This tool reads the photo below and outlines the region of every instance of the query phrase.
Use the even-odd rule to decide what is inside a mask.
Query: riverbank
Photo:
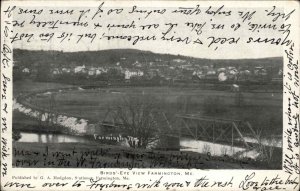
[[[157,168],[175,168],[226,169],[232,168],[237,169],[245,168],[246,169],[276,169],[281,167],[281,158],[273,157],[270,163],[260,161],[253,159],[242,158],[235,156],[212,156],[200,152],[182,151],[169,151],[149,150],[135,149],[113,145],[105,145],[97,142],[91,137],[86,137],[86,141],[78,141],[71,143],[64,142],[60,143],[48,141],[38,141],[30,140],[26,142],[22,142],[14,141],[14,151],[26,153],[34,152],[37,153],[42,153],[49,149],[48,152],[52,153],[47,155],[47,159],[46,159],[41,156],[35,156],[34,158],[30,155],[14,155],[14,165],[17,167],[29,167],[46,168],[53,167],[58,168],[62,167],[83,168],[96,168],[94,162],[96,160],[102,164],[107,163],[104,161],[113,161],[117,157],[118,159],[115,164],[109,164],[107,168],[130,168],[129,160],[141,158],[136,162],[136,168],[155,168],[158,164]],[[26,115],[15,111],[15,117],[18,123],[14,123],[14,127],[13,132],[30,132],[39,134],[60,134],[70,134],[61,127],[57,127],[53,126],[49,127],[37,125],[39,123]],[[90,158],[84,158],[84,161],[86,161],[87,165],[78,165],[78,161],[80,161],[82,157],[79,155],[71,157],[66,160],[69,165],[65,166],[61,163],[66,159],[53,157],[53,153],[60,153],[67,156],[71,155],[74,151],[78,153],[90,152],[97,153],[99,148],[102,149],[108,149],[111,153],[107,156],[98,156]],[[275,149],[273,155],[274,156],[282,156],[281,149]],[[50,166],[39,161],[43,161],[50,159]],[[48,136],[44,137],[40,135],[39,140],[48,139]],[[34,162],[38,162],[33,167]],[[157,158],[158,159],[153,161],[153,158]],[[130,155],[131,159],[127,159]]]
[[[14,119],[13,124],[13,131],[33,132],[44,133],[63,133],[64,131],[65,130],[61,127],[55,126],[51,126],[51,128],[44,125],[40,125],[38,121],[20,112],[16,111],[14,111],[13,114]]]

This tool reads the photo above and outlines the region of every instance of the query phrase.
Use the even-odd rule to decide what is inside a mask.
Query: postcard
[[[256,191],[299,190],[299,91],[299,2],[295,1],[147,1],[1,1],[1,190],[174,190],[252,190]]]

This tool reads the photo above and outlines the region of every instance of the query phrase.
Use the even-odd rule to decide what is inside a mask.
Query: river
[[[254,158],[258,157],[258,153],[252,150],[246,152],[246,148],[237,147],[233,147],[226,145],[218,144],[204,141],[189,139],[191,138],[180,138],[180,144],[181,148],[180,151],[190,151],[198,153],[205,153],[209,152],[215,156],[221,156],[225,155],[232,156],[239,152],[245,157]],[[91,138],[80,136],[62,134],[32,133],[26,132],[20,132],[21,138],[17,142],[23,142],[46,143],[96,143],[96,140]],[[123,146],[129,146],[125,143],[122,143]]]
[[[39,133],[40,134],[36,133],[20,132],[21,138],[17,141],[20,142],[27,142],[46,143],[92,143],[96,141],[94,140],[86,137],[76,136],[63,134]]]

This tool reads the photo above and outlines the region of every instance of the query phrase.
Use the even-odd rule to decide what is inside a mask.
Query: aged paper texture
[[[254,190],[258,191],[275,190],[299,190],[299,14],[299,3],[295,1],[143,1],[1,1],[1,190]]]

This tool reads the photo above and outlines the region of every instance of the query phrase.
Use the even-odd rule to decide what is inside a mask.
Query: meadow
[[[81,117],[87,119],[91,122],[110,121],[109,116],[107,116],[109,109],[121,103],[125,96],[131,96],[136,97],[151,96],[157,100],[155,107],[164,112],[171,124],[176,127],[178,125],[177,121],[176,114],[195,114],[208,117],[232,119],[244,121],[248,121],[252,125],[254,129],[258,131],[262,130],[262,134],[270,136],[270,135],[278,137],[282,135],[282,93],[266,92],[241,92],[241,94],[236,93],[229,90],[225,91],[208,90],[199,88],[179,87],[106,87],[108,88],[85,89],[80,88],[71,90],[64,90],[57,92],[52,95],[48,92],[35,95],[29,101],[40,108],[49,109],[53,109],[57,112]]]

